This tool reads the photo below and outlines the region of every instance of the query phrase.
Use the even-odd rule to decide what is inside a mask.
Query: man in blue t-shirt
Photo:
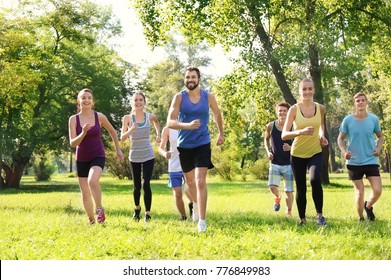
[[[213,168],[211,157],[210,137],[208,128],[209,116],[209,109],[211,109],[218,129],[219,134],[217,140],[217,145],[222,145],[224,142],[222,115],[214,95],[199,87],[200,81],[200,72],[198,68],[194,67],[188,67],[185,72],[185,83],[186,89],[176,94],[173,99],[168,113],[167,124],[169,128],[175,129],[179,130],[178,139],[178,146],[180,161],[193,202],[193,220],[198,222],[198,231],[202,232],[206,231],[206,217],[207,191],[206,178],[208,169]]]
[[[359,92],[353,96],[355,110],[353,114],[346,116],[342,122],[339,130],[338,145],[341,151],[342,155],[346,160],[349,178],[353,183],[356,194],[356,206],[360,221],[364,221],[363,212],[365,209],[368,220],[372,221],[376,220],[373,211],[373,206],[380,197],[382,192],[382,183],[380,175],[378,157],[382,148],[383,138],[378,117],[374,114],[368,113],[367,109],[368,103],[367,96],[363,93]],[[368,200],[364,202],[364,189],[363,176],[365,175],[369,182],[372,190]],[[344,138],[348,135],[348,144],[346,149]],[[376,142],[375,135],[378,137]]]

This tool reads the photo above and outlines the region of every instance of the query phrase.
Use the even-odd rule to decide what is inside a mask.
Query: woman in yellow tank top
[[[322,105],[313,101],[314,89],[314,85],[312,79],[305,79],[301,81],[299,86],[300,100],[289,109],[282,134],[282,140],[294,139],[291,150],[291,164],[295,178],[296,188],[296,204],[298,209],[300,220],[300,225],[306,224],[306,203],[307,205],[306,194],[307,189],[306,182],[306,174],[308,169],[312,190],[312,194],[317,214],[317,223],[320,227],[328,225],[323,215],[323,191],[321,183],[321,173],[323,160],[322,147],[328,146],[328,141],[324,135],[324,125],[325,107]],[[293,123],[294,129],[290,130]]]

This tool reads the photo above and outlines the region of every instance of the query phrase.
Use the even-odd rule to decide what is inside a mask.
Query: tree
[[[2,107],[0,112],[1,138],[2,179],[3,187],[19,187],[24,168],[28,163],[34,151],[43,154],[49,150],[70,150],[67,138],[67,118],[76,111],[76,94],[81,88],[90,87],[93,91],[99,111],[104,112],[114,124],[118,124],[123,113],[122,104],[126,91],[123,79],[127,65],[112,51],[103,45],[105,39],[120,32],[118,21],[112,19],[111,10],[97,5],[89,1],[69,1],[48,0],[46,1],[20,2],[18,9],[2,12],[0,17],[2,28],[0,35],[0,80],[3,86],[0,90],[0,95]]]
[[[306,0],[297,1],[285,0],[272,0],[256,1],[252,0],[190,1],[165,1],[133,0],[144,27],[145,33],[152,46],[163,44],[166,38],[165,34],[172,28],[178,29],[190,40],[206,40],[211,44],[222,44],[227,50],[236,47],[242,50],[241,59],[252,72],[264,75],[273,75],[284,99],[291,104],[296,102],[291,90],[302,77],[311,76],[315,86],[315,101],[328,105],[324,85],[330,85],[328,93],[332,92],[335,79],[356,74],[355,70],[360,69],[359,59],[351,68],[344,68],[345,64],[364,50],[370,49],[361,46],[369,46],[373,44],[372,35],[384,30],[390,30],[390,7],[384,5],[384,1],[380,0],[371,1],[367,0],[356,1],[350,0],[334,1]],[[323,182],[328,182],[327,162],[328,158],[328,149],[324,150],[325,166],[322,177]],[[301,71],[295,72],[295,67]]]

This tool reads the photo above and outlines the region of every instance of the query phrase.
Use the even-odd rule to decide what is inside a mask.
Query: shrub
[[[46,161],[43,159],[41,159],[39,163],[34,165],[34,172],[36,181],[49,181],[51,177],[52,173],[53,174],[55,169],[54,166],[46,164]]]
[[[254,176],[255,179],[263,180],[267,180],[268,179],[269,167],[269,160],[265,158],[260,158],[252,164],[249,168],[249,170],[250,174]]]
[[[120,179],[124,179],[126,178],[130,180],[132,179],[130,164],[130,162],[128,158],[130,145],[128,141],[125,143],[120,143],[121,149],[123,153],[125,158],[123,162],[120,162],[117,157],[115,150],[109,149],[111,150],[106,150],[106,163],[107,171],[111,174]],[[159,155],[157,146],[154,146],[153,148],[155,156],[155,160],[154,167],[152,175],[152,179],[159,179],[162,174],[168,173],[168,160]]]

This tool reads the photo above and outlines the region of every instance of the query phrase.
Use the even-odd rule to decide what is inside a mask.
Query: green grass
[[[64,175],[56,175],[50,182],[38,183],[31,177],[24,177],[19,191],[11,190],[0,192],[0,260],[131,260],[140,259],[163,260],[187,260],[191,259],[218,260],[385,260],[391,259],[391,206],[389,202],[391,198],[389,173],[383,176],[384,190],[381,198],[375,206],[376,222],[358,223],[354,203],[354,191],[346,174],[332,174],[330,186],[324,186],[324,213],[330,225],[326,228],[316,226],[315,213],[310,188],[307,195],[307,225],[302,228],[298,226],[297,210],[294,205],[292,220],[284,216],[285,207],[283,203],[280,212],[273,212],[273,200],[265,181],[236,181],[228,182],[213,178],[208,179],[209,197],[207,215],[208,231],[203,234],[198,234],[196,225],[191,221],[181,222],[175,208],[171,191],[166,185],[166,180],[152,181],[153,192],[152,219],[151,223],[135,222],[131,219],[133,204],[130,181],[126,180],[118,181],[106,175],[102,177],[103,201],[106,211],[107,223],[90,226],[83,210],[76,178],[68,178]],[[366,198],[370,188],[366,187]]]

